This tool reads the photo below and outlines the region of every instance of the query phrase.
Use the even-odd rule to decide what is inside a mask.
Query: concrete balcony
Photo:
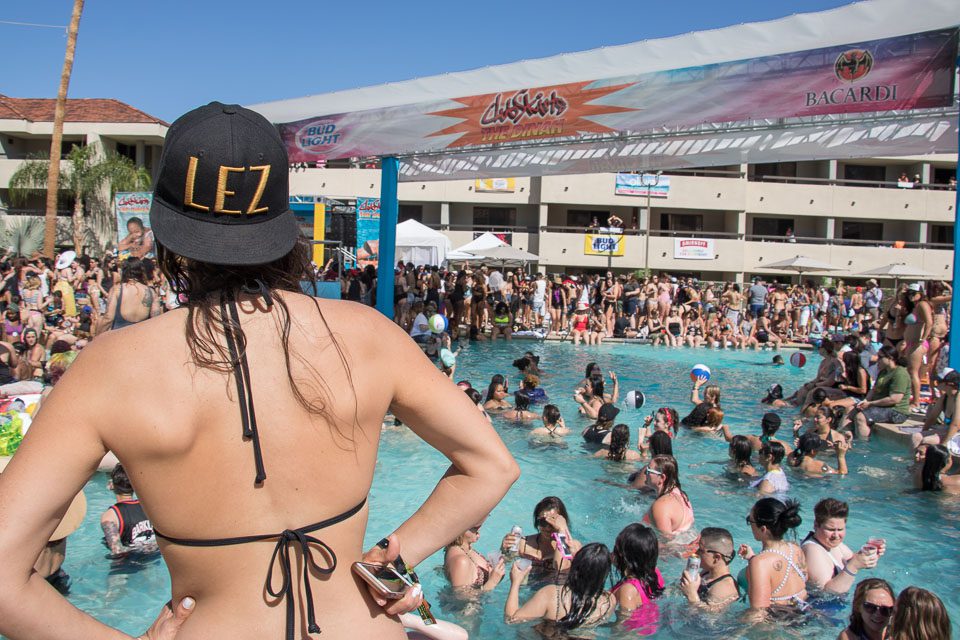
[[[650,199],[652,207],[689,208],[704,210],[744,210],[746,181],[731,177],[719,177],[670,175],[670,191],[666,197],[654,197]],[[541,184],[540,202],[601,206],[646,207],[647,197],[615,195],[615,173],[594,174],[544,177]]]
[[[608,256],[584,255],[585,233],[571,233],[542,231],[539,235],[539,264],[549,267],[552,265],[577,267],[589,269],[602,269],[608,266]],[[633,269],[642,268],[644,260],[644,237],[636,235],[626,235],[625,239],[624,255],[610,258],[610,263],[616,269]]]
[[[0,158],[0,189],[8,188],[9,182],[12,176],[23,163],[25,161],[18,159]]]

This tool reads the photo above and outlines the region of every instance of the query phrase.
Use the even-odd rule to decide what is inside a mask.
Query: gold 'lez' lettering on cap
[[[233,167],[221,165],[218,170],[218,176],[213,211],[218,213],[231,214],[241,214],[241,210],[224,209],[225,201],[228,196],[234,196],[236,192],[226,189],[230,173],[243,173],[249,171],[260,171],[260,176],[258,185],[245,213],[250,214],[260,213],[269,211],[269,206],[258,207],[266,187],[271,168],[270,164],[246,167]],[[199,161],[198,157],[190,156],[188,164],[184,195],[184,205],[202,211],[210,211],[210,207],[194,202],[195,184]]]

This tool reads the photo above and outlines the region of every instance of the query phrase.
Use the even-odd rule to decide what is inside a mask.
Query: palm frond
[[[13,174],[9,181],[9,195],[12,204],[17,205],[24,204],[30,196],[46,190],[49,172],[50,162],[47,154],[32,154]],[[64,176],[61,171],[60,180],[60,189],[64,189]]]
[[[0,220],[0,242],[5,249],[18,256],[30,257],[40,251],[43,245],[44,231],[43,218],[28,216],[2,216]]]

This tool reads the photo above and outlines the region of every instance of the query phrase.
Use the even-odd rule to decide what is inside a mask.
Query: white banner
[[[714,239],[688,238],[674,238],[674,259],[704,260],[713,260],[715,256],[714,245]]]

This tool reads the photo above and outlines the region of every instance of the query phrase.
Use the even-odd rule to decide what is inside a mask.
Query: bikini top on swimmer
[[[295,640],[295,598],[290,546],[299,547],[303,557],[302,579],[305,597],[308,632],[312,634],[322,632],[316,622],[311,583],[311,570],[323,575],[332,574],[337,566],[337,555],[325,542],[309,534],[348,519],[360,511],[366,503],[366,497],[361,502],[345,512],[316,523],[275,533],[212,539],[193,539],[172,537],[154,529],[155,536],[175,545],[195,547],[228,546],[277,539],[269,564],[265,587],[271,597],[285,601],[286,613],[285,640]],[[260,486],[266,478],[253,399],[246,353],[238,350],[238,337],[234,329],[240,325],[236,303],[231,295],[225,293],[220,302],[221,321],[236,383],[244,439],[252,441],[256,471],[255,484]],[[253,290],[261,295],[268,307],[272,307],[272,300],[265,284],[258,280],[258,289]],[[322,558],[327,561],[327,567],[320,567],[314,557],[314,547],[320,548]],[[274,589],[274,569],[279,570],[281,581],[279,589]]]

